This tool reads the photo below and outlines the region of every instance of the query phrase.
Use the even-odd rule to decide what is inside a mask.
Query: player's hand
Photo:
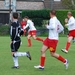
[[[68,24],[65,24],[65,28],[67,25]]]
[[[49,25],[44,25],[47,27]]]
[[[66,25],[68,22],[68,18],[66,18],[65,21]]]

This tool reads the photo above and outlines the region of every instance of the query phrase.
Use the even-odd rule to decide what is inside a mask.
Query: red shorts
[[[29,31],[28,35],[32,35],[30,36],[36,35],[36,30],[32,30],[34,31]]]
[[[70,32],[69,30],[69,38],[70,36],[75,37],[75,30],[71,30]]]
[[[55,52],[56,50],[57,45],[58,41],[59,40],[52,40],[48,38],[46,38],[44,42],[44,45],[47,46],[50,51],[51,52]]]

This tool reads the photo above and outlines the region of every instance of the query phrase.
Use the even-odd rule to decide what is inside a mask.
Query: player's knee
[[[12,56],[15,57],[15,53],[13,52],[12,51]]]
[[[54,53],[50,53],[53,58],[55,56]]]
[[[34,40],[36,40],[36,37],[33,37]]]
[[[30,39],[29,35],[28,37],[27,35],[27,39]]]
[[[41,53],[45,53],[45,51],[41,50]]]
[[[33,37],[34,40],[36,40],[36,37]]]

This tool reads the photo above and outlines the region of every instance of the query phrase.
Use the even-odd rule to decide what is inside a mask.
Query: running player
[[[24,19],[22,19],[21,24],[22,28],[24,31],[24,35],[26,35],[26,29],[24,29],[24,26],[26,26],[26,21],[25,23]]]
[[[70,49],[70,44],[72,40],[75,36],[75,20],[71,12],[68,12],[67,16],[69,19],[68,23],[64,25],[66,26],[64,27],[68,27],[69,32],[68,39],[66,46],[66,48],[61,50],[63,51],[62,52],[68,53],[69,47]]]
[[[23,28],[25,29],[29,27],[27,39],[28,39],[28,47],[31,47],[32,45],[30,37],[31,37],[32,35],[33,39],[43,42],[43,39],[36,37],[36,29],[33,22],[27,17],[29,16],[27,16],[24,18],[27,23],[27,25]]]
[[[56,53],[56,49],[58,41],[58,34],[62,31],[63,31],[64,28],[63,27],[58,19],[57,19],[56,15],[56,11],[54,10],[53,9],[50,13],[50,17],[51,17],[49,24],[50,25],[46,25],[46,28],[49,29],[49,34],[48,39],[47,37],[43,44],[41,51],[40,65],[36,66],[34,66],[34,68],[38,68],[42,70],[44,70],[44,66],[46,57],[46,53],[47,49],[49,49],[51,56],[55,58],[64,63],[64,64],[67,70],[68,66],[68,60],[64,58],[60,55]]]
[[[12,15],[13,19],[13,21],[10,28],[10,32],[11,42],[11,50],[13,58],[14,64],[15,65],[11,68],[15,68],[18,69],[19,67],[18,60],[18,56],[27,56],[31,61],[31,57],[29,52],[17,52],[20,46],[21,41],[20,36],[22,34],[20,25],[18,21],[18,13],[14,12],[16,13],[13,13],[13,17]]]

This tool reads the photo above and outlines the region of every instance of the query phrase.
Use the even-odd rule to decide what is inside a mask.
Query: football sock
[[[18,57],[13,57],[14,65],[15,66],[19,66],[18,61]]]
[[[42,57],[41,55],[41,59],[40,66],[44,67],[45,61],[45,57]]]
[[[29,46],[33,45],[31,43],[31,39],[28,39],[28,46]]]
[[[40,38],[36,38],[36,40],[44,42],[42,41],[44,40]]]
[[[15,57],[20,56],[27,56],[27,53],[25,52],[16,52],[14,55]]]
[[[66,47],[67,52],[70,46],[70,42],[67,42]]]
[[[64,63],[66,62],[66,58],[65,60],[62,56],[59,55],[59,57],[57,59]]]

